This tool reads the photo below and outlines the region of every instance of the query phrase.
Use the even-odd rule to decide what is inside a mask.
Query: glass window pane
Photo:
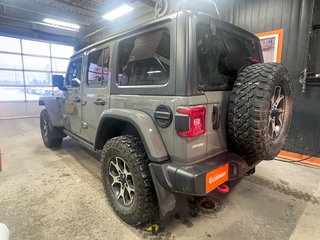
[[[24,54],[30,54],[39,55],[50,56],[50,52],[49,43],[40,42],[38,41],[22,40],[22,50]]]
[[[219,22],[212,31],[213,26],[208,24],[199,24],[196,31],[197,39],[198,71],[199,76],[198,87],[199,91],[231,90],[237,78],[237,73],[245,66],[249,65],[251,57],[260,60],[260,56],[257,45],[254,38],[248,35],[237,34],[224,28]]]
[[[25,100],[24,89],[23,87],[0,87],[0,101],[15,101],[20,100],[24,101]]]
[[[18,69],[22,69],[22,65],[21,56],[19,55],[6,54],[0,53],[0,68],[5,68]]]
[[[0,70],[0,85],[23,85],[23,75],[22,71],[10,71]]]
[[[79,83],[81,82],[81,74],[82,62],[82,58],[78,58],[78,59],[72,61],[69,65],[67,74],[66,79],[66,83],[68,87],[79,87]]]
[[[7,37],[1,36],[0,37],[0,51],[6,51],[10,52],[21,53],[20,39]]]
[[[53,71],[57,71],[66,72],[67,70],[68,65],[69,61],[69,60],[56,59],[52,59],[52,69]]]
[[[26,87],[26,92],[27,100],[37,100],[42,96],[52,96],[53,92],[53,88],[51,87]]]
[[[51,53],[53,57],[70,58],[74,53],[74,47],[65,45],[53,44],[51,44]]]
[[[25,69],[32,70],[46,70],[51,71],[50,60],[50,58],[34,57],[27,56],[23,56],[24,66]]]
[[[110,49],[108,48],[103,50],[103,49],[90,53],[88,59],[88,69],[87,82],[88,86],[93,87],[103,87],[107,85],[110,76],[109,71]]]
[[[25,79],[26,85],[51,85],[51,73],[49,72],[31,72],[27,71],[23,74],[25,74]]]
[[[119,46],[118,75],[118,85],[162,85],[168,82],[170,73],[170,36],[168,30],[156,31],[158,32],[148,33],[137,37],[133,37],[122,41]]]

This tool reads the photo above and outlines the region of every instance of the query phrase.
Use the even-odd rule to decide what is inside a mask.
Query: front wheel
[[[102,179],[106,195],[111,206],[118,216],[129,225],[134,226],[140,226],[149,223],[158,218],[158,205],[154,188],[148,166],[148,159],[141,141],[137,136],[125,135],[110,139],[104,146],[101,154],[102,168]]]
[[[60,146],[62,142],[63,138],[63,135],[60,129],[53,127],[50,121],[50,119],[48,113],[46,109],[44,109],[41,111],[40,118],[40,126],[41,134],[43,141],[44,145],[49,148],[56,148]]]

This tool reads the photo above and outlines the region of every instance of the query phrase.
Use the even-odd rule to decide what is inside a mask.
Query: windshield
[[[238,72],[245,66],[249,65],[253,61],[261,61],[260,54],[260,48],[259,44],[255,38],[249,34],[238,33],[233,29],[228,29],[224,26],[217,24],[206,24],[198,23],[197,28],[197,38],[198,82],[198,90],[201,91],[226,90],[231,90],[237,77]]]

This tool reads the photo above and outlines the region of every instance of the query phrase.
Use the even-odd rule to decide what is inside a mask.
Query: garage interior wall
[[[250,0],[218,0],[217,3],[222,19],[247,30],[255,34],[280,29],[284,29],[284,34],[282,54],[282,64],[286,66],[289,71],[293,87],[294,99],[293,117],[289,134],[284,149],[290,151],[308,155],[312,155],[319,151],[320,133],[319,87],[307,87],[306,93],[302,93],[302,86],[299,82],[299,76],[305,67],[308,50],[309,32],[311,28],[313,12],[314,12],[314,0]],[[316,1],[318,5],[320,1]]]

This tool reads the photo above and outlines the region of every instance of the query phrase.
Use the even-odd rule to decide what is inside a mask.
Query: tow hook
[[[224,184],[221,185],[217,187],[217,191],[221,193],[225,193],[225,194],[229,192],[229,190],[230,190],[228,185]]]

